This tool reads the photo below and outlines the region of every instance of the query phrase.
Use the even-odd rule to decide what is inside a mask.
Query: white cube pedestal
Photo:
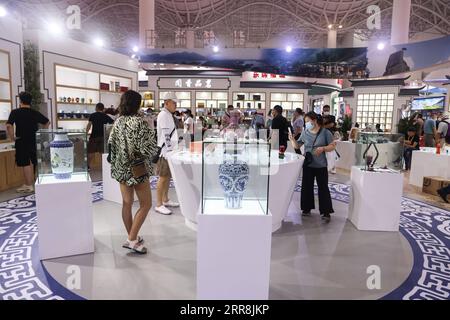
[[[358,230],[375,231],[399,231],[399,225],[403,187],[403,173],[374,172],[364,171],[359,168],[354,166],[351,171],[351,180],[352,188],[349,209],[349,219],[355,226]]]
[[[197,299],[204,300],[267,300],[269,292],[272,222],[272,215],[237,215],[215,214],[198,214],[197,257]]]
[[[39,250],[40,260],[91,253],[94,252],[94,242],[91,185],[91,181],[84,175],[78,176],[74,176],[68,182],[45,180],[35,186],[36,192],[36,202]]]
[[[107,160],[107,154],[102,154],[102,169],[103,191],[103,199],[107,201],[111,201],[117,203],[122,204],[122,197],[120,189],[120,184],[116,180],[111,177],[111,164]],[[134,194],[134,201],[137,201],[137,196],[138,195]]]
[[[116,180],[111,177],[111,164],[107,160],[108,154],[102,154],[102,169],[103,191],[103,199],[109,201],[115,202],[121,204],[122,204],[122,197],[119,184]]]

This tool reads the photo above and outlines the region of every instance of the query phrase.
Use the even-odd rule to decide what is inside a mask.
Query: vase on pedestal
[[[219,181],[225,194],[224,193],[225,201],[225,207],[229,209],[238,209],[242,208],[242,201],[244,193],[248,184],[249,178],[249,165],[244,161],[240,160],[239,161],[235,155],[233,160],[225,160],[219,167]]]
[[[70,179],[72,175],[73,171],[74,163],[74,147],[73,143],[69,140],[66,132],[62,132],[60,133],[56,133],[54,140],[50,144],[50,151],[52,171],[56,179]]]

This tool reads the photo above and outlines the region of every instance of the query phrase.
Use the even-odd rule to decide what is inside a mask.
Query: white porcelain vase
[[[52,171],[56,179],[70,179],[72,175],[74,167],[74,145],[68,138],[67,133],[64,132],[55,134],[55,138],[50,144],[50,150]]]

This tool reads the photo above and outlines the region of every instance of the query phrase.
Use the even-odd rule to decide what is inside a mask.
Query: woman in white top
[[[188,133],[190,136],[190,140],[191,142],[194,141],[194,121],[193,116],[191,110],[190,111],[189,109],[184,112],[185,117],[184,124],[184,133],[187,138]]]

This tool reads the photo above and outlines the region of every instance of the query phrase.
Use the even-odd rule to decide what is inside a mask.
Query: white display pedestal
[[[410,174],[409,183],[415,186],[422,188],[423,184],[423,178],[429,176],[435,176],[450,179],[450,155],[446,154],[441,154],[439,155],[435,153],[435,148],[418,151],[413,151],[412,156],[411,169]],[[430,152],[427,150],[433,150]]]
[[[40,260],[91,253],[94,252],[94,243],[91,182],[85,173],[81,175],[73,175],[71,180],[64,182],[56,180],[52,176],[42,179],[39,184],[36,182],[36,204],[39,246]]]
[[[337,169],[338,168],[343,170],[350,171],[353,165],[354,166],[356,162],[355,152],[356,150],[356,143],[353,143],[349,141],[336,141],[336,149],[340,156],[335,165]]]
[[[362,171],[359,167],[353,166],[351,172],[351,182],[352,188],[349,209],[349,219],[355,226],[358,230],[375,231],[398,231],[400,217],[403,186],[403,173],[375,172]]]
[[[197,299],[204,300],[267,300],[269,292],[272,226],[272,215],[260,215],[198,214],[197,256]]]
[[[111,177],[111,164],[107,160],[107,154],[102,154],[102,169],[103,191],[103,199],[107,201],[111,201],[117,203],[122,204],[122,197],[120,189],[120,184],[116,180]],[[138,201],[136,193],[134,194],[134,201]]]

